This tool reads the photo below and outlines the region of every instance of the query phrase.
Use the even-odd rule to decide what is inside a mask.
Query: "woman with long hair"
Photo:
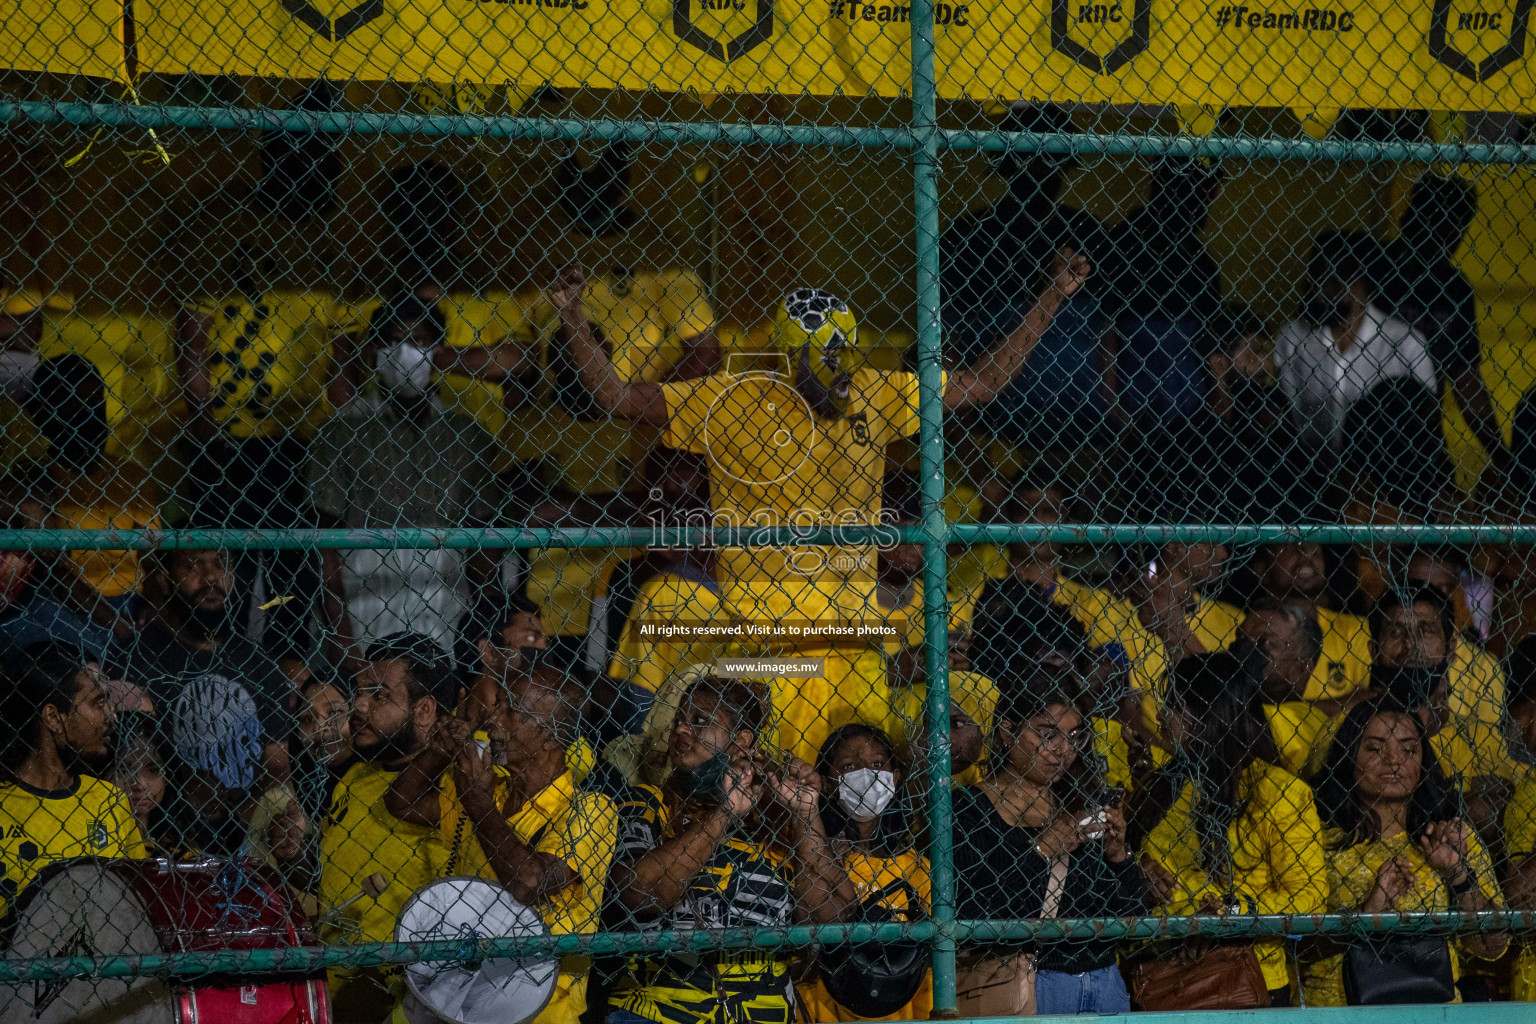
[[[1442,775],[1419,715],[1388,697],[1357,706],[1345,718],[1330,749],[1318,796],[1326,829],[1324,840],[1330,894],[1328,911],[1372,913],[1474,911],[1498,908],[1503,901],[1492,861],[1473,828],[1459,815],[1455,792]],[[1308,1005],[1346,1005],[1345,955],[1336,952],[1306,966],[1301,977]],[[1447,945],[1452,980],[1459,980],[1462,956],[1495,961],[1508,946],[1508,937],[1500,932],[1465,936]]]
[[[954,798],[955,863],[959,917],[977,919],[1117,917],[1142,914],[1149,904],[1146,883],[1127,842],[1125,821],[1117,797],[1084,771],[1082,752],[1092,742],[1090,730],[1069,694],[1013,688],[1002,693],[995,714],[988,773],[982,783],[956,791]],[[1131,1008],[1112,940],[1049,945],[1036,961],[1035,1002],[1039,1014],[1124,1013]]]
[[[931,902],[928,860],[917,849],[902,800],[905,769],[897,760],[894,744],[884,731],[859,722],[840,727],[823,743],[815,766],[822,785],[822,818],[832,843],[861,899],[880,905],[894,921],[926,918]],[[871,1018],[839,1003],[821,979],[797,987],[810,1020],[824,1022],[848,1022],[866,1020],[926,1020],[932,1007],[931,971],[927,973],[910,1001],[892,1014]]]
[[[1301,914],[1321,913],[1328,899],[1320,825],[1311,788],[1278,765],[1279,759],[1263,710],[1257,676],[1243,659],[1223,653],[1187,657],[1170,671],[1163,722],[1164,734],[1174,748],[1174,758],[1137,790],[1130,822],[1133,833],[1146,836],[1142,844],[1153,888],[1165,914]],[[1289,1005],[1291,994],[1288,968],[1281,939],[1255,941],[1254,952],[1274,1005]]]
[[[0,683],[0,719],[6,731],[0,777],[0,912],[46,865],[68,858],[84,856],[143,858],[144,843],[128,797],[117,787],[84,771],[88,765],[106,762],[113,717],[101,671],[95,663],[85,661],[78,648],[60,643],[30,645]]]

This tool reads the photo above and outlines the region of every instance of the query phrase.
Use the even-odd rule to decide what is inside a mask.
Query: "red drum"
[[[166,860],[118,860],[79,858],[51,864],[17,897],[3,928],[10,958],[166,953],[267,949],[313,944],[315,938],[303,913],[275,873],[249,860],[173,863]],[[330,1024],[330,1010],[323,974],[312,972],[304,975],[198,976],[169,980],[138,978],[29,982],[17,987],[0,987],[0,1024],[11,1022],[117,1024]]]

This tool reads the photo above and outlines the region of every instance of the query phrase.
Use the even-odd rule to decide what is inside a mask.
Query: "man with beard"
[[[407,765],[425,746],[456,701],[458,687],[449,664],[434,639],[401,632],[381,640],[366,651],[364,669],[359,675],[350,723],[353,749],[359,759],[335,787],[321,837],[319,902],[321,915],[320,940],[327,944],[392,941],[399,912],[413,891],[436,876],[442,860],[428,833],[395,818],[384,805],[385,791]],[[337,1021],[381,1021],[396,1001],[397,970],[334,970],[330,979]]]
[[[1365,620],[1324,606],[1327,587],[1327,568],[1323,546],[1316,542],[1288,542],[1264,546],[1255,556],[1251,567],[1257,579],[1258,595],[1298,608],[1315,619],[1322,633],[1321,652],[1302,695],[1304,700],[1345,699],[1370,685],[1371,655],[1371,632]]]
[[[106,759],[113,718],[100,668],[81,659],[78,650],[67,645],[45,643],[30,646],[6,672],[0,704],[0,718],[5,724],[5,743],[0,764],[0,913],[7,911],[10,901],[49,863],[82,856],[144,858],[144,843],[127,796],[113,785],[81,770]]]
[[[161,591],[166,595],[150,622],[135,636],[110,646],[104,659],[110,676],[141,685],[163,716],[162,727],[187,722],[190,735],[169,737],[168,747],[190,753],[193,770],[213,770],[215,760],[231,770],[225,774],[244,776],[244,770],[235,770],[231,750],[198,749],[216,742],[259,744],[260,760],[269,777],[278,781],[288,778],[287,740],[292,730],[293,688],[272,657],[236,630],[229,599],[235,584],[227,553],[220,550],[177,550],[158,553],[146,559]],[[194,722],[228,727],[222,736],[199,735]],[[257,736],[236,736],[250,717],[255,718]]]
[[[1372,687],[1417,710],[1444,775],[1461,789],[1468,802],[1468,817],[1484,836],[1494,837],[1501,811],[1512,790],[1515,765],[1501,726],[1457,711],[1476,704],[1477,696],[1452,692],[1458,680],[1449,670],[1462,641],[1455,632],[1451,607],[1436,591],[1428,588],[1409,593],[1388,590],[1371,613]]]

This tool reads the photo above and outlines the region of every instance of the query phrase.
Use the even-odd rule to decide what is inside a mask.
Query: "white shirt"
[[[1287,325],[1276,340],[1276,357],[1280,372],[1280,386],[1291,404],[1293,418],[1300,436],[1311,443],[1341,446],[1343,421],[1350,404],[1387,379],[1412,377],[1434,390],[1437,379],[1423,339],[1413,328],[1370,305],[1352,345],[1340,352],[1329,327],[1313,328],[1297,320]]]

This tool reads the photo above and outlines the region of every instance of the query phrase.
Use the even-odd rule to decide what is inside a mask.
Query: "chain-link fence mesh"
[[[841,3],[373,0],[363,3],[23,0],[1,15],[0,293],[0,732],[0,1020],[750,1024],[1536,998],[1536,404],[1536,146],[1528,0],[1338,5]]]

